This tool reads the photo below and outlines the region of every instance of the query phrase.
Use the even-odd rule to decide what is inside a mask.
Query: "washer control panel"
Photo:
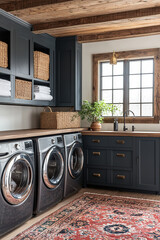
[[[17,142],[14,146],[16,150],[20,150],[20,146]]]
[[[62,143],[63,142],[62,137],[57,137],[57,141],[58,143]]]
[[[26,141],[25,143],[24,141],[25,149],[25,150],[29,150],[33,148],[32,143],[31,141]]]

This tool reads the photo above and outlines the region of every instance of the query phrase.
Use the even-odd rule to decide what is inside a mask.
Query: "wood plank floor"
[[[3,237],[1,240],[9,240],[16,236],[16,235],[20,233],[34,224],[51,213],[62,207],[70,202],[85,192],[99,193],[113,195],[123,196],[136,198],[140,198],[147,199],[156,200],[160,201],[160,195],[144,193],[140,193],[124,191],[112,190],[101,189],[89,188],[83,188],[78,193],[71,197],[61,202],[54,207],[44,213],[29,220],[21,226]]]

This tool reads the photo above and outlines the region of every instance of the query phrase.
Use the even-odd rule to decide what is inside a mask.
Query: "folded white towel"
[[[9,91],[2,91],[4,92],[0,91],[0,96],[11,96],[11,92]]]
[[[34,99],[37,100],[46,100],[50,101],[54,98],[50,95],[41,93],[34,93]]]
[[[51,90],[42,90],[34,89],[34,92],[40,93],[49,94],[50,96]]]
[[[5,86],[11,86],[11,82],[7,80],[1,79],[0,80],[0,84],[1,84]]]
[[[11,86],[8,86],[4,85],[4,87],[1,83],[0,86],[0,91],[10,91],[11,90]]]
[[[39,85],[35,85],[34,88],[35,89],[41,90],[39,89],[44,90],[50,90],[50,87],[46,86]]]

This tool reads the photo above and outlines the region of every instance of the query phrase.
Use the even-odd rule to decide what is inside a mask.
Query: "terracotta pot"
[[[102,127],[100,122],[92,122],[91,126],[90,126],[93,132],[94,131],[100,131],[101,130],[101,126]]]

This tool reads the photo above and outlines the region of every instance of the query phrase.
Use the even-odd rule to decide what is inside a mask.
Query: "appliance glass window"
[[[43,176],[44,182],[48,188],[53,188],[57,187],[61,180],[63,176],[64,170],[64,161],[62,155],[58,149],[59,148],[54,147],[52,148],[51,148],[47,154],[44,162],[43,171]]]
[[[59,155],[56,155],[58,154],[52,152],[52,154],[50,156],[48,163],[48,168],[47,166],[48,177],[51,183],[55,183],[56,179],[59,178],[59,175],[61,171],[62,165],[60,160]]]
[[[83,166],[83,152],[81,147],[75,147],[75,149],[74,147],[70,157],[69,166],[69,171],[71,175],[73,178],[78,177],[81,173]]]
[[[18,198],[24,195],[26,192],[29,185],[29,182],[31,178],[31,172],[29,166],[22,160],[18,160],[12,167],[10,173],[10,181],[9,179],[10,185],[10,191],[13,197]]]
[[[25,154],[21,153],[23,154],[18,154],[12,157],[5,167],[2,178],[2,188],[3,194],[6,200],[11,204],[16,205],[21,203],[25,201],[30,194],[33,186],[33,170],[31,164],[31,160],[29,156],[30,155]]]

